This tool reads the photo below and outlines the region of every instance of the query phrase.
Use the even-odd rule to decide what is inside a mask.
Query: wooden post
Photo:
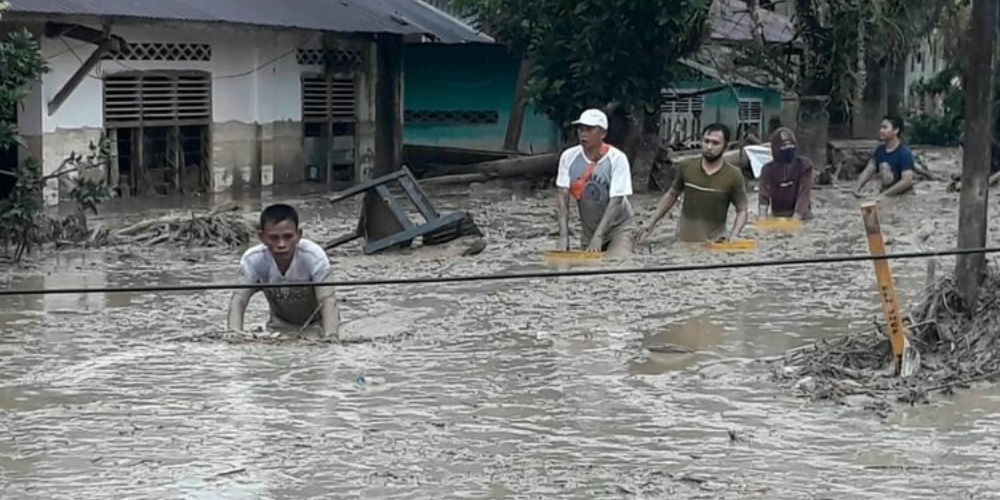
[[[402,131],[403,127],[402,112],[403,39],[399,35],[380,35],[377,38],[376,56],[377,60],[376,79],[376,109],[375,170],[372,177],[378,177],[393,172],[401,167],[402,159]]]
[[[81,65],[77,70],[57,93],[48,104],[47,109],[49,117],[55,114],[62,105],[90,72],[95,68],[109,48],[111,42],[105,38],[97,47],[94,51]]]
[[[515,93],[507,126],[503,148],[505,150],[517,152],[522,134],[525,114],[527,91],[527,83],[532,67],[532,62],[525,57],[521,60],[516,86]]]
[[[891,343],[894,375],[899,375],[903,372],[904,354],[908,346],[905,327],[902,320],[902,315],[889,265],[887,259],[873,260],[881,303],[886,323],[886,334]],[[880,227],[876,202],[871,201],[862,204],[862,213],[870,254],[877,257],[886,255],[884,242]]]
[[[969,56],[964,82],[964,89],[966,97],[965,135],[960,202],[958,246],[962,248],[981,248],[986,246],[988,183],[991,161],[991,143],[993,126],[993,81],[998,4],[997,0],[974,0],[971,18]],[[956,276],[960,294],[967,307],[971,308],[975,303],[984,274],[986,262],[985,254],[968,254],[957,256]]]

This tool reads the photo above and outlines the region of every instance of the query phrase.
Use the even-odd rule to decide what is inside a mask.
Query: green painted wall
[[[408,115],[404,122],[404,143],[495,150],[502,149],[505,134],[515,90],[519,63],[503,46],[476,44],[456,45],[412,44],[406,46],[404,56],[404,114]],[[547,116],[536,114],[529,108],[526,114],[519,149],[528,152],[547,152],[557,150],[559,143],[558,129]],[[495,123],[462,124],[458,123],[428,123],[424,121],[428,111],[481,111],[480,117],[490,113],[496,113]]]

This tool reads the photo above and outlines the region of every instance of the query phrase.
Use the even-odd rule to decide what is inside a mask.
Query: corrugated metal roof
[[[382,10],[388,10],[394,8],[406,19],[413,24],[422,27],[426,33],[432,34],[440,43],[461,43],[468,42],[495,43],[494,39],[478,31],[465,22],[455,17],[450,13],[421,0],[366,0],[372,6],[383,4]]]
[[[387,33],[403,35],[428,35],[448,43],[488,41],[462,22],[417,0],[10,0],[9,14],[34,14],[39,15],[116,17],[155,20],[231,23],[267,27],[355,33]]]
[[[753,30],[754,26],[746,3],[740,0],[714,0],[710,12],[711,36],[713,40],[736,42],[748,42],[754,40]],[[795,28],[791,20],[785,16],[759,7],[757,11],[760,16],[760,22],[765,41],[772,43],[789,43],[795,38]]]

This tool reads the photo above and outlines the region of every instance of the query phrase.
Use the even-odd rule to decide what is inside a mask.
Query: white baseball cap
[[[572,125],[581,125],[595,127],[599,127],[605,130],[608,130],[608,119],[605,113],[597,109],[588,109],[583,112],[578,120],[572,122]]]

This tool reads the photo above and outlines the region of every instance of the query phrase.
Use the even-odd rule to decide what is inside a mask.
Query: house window
[[[306,179],[317,182],[350,181],[354,178],[357,95],[356,97],[356,79],[352,76],[309,74],[301,77],[303,135],[306,164]]]
[[[701,112],[704,108],[704,95],[696,95],[698,96],[675,97],[665,97],[661,104],[661,112],[666,113],[682,113]]]
[[[208,44],[182,43],[129,43],[117,51],[110,51],[102,57],[106,60],[135,61],[210,61],[212,56],[212,47]]]
[[[304,75],[301,80],[302,88],[302,114],[304,122],[356,121],[356,85],[353,77],[314,75]]]
[[[763,104],[761,99],[742,98],[739,100],[738,121],[736,135],[736,139],[741,139],[751,133],[760,138],[763,127]]]
[[[470,125],[489,125],[499,123],[499,113],[494,110],[404,110],[404,122],[408,124],[435,125],[453,126]]]
[[[117,147],[117,168],[109,173],[110,181],[118,186],[123,195],[144,195],[203,192],[209,187],[210,139],[210,127],[212,120],[211,78],[209,73],[180,71],[149,71],[112,74],[104,77],[104,122],[110,138]]]
[[[700,137],[702,123],[701,119],[704,108],[704,95],[677,97],[664,94],[661,104],[661,137],[671,145],[677,145],[696,140]]]

